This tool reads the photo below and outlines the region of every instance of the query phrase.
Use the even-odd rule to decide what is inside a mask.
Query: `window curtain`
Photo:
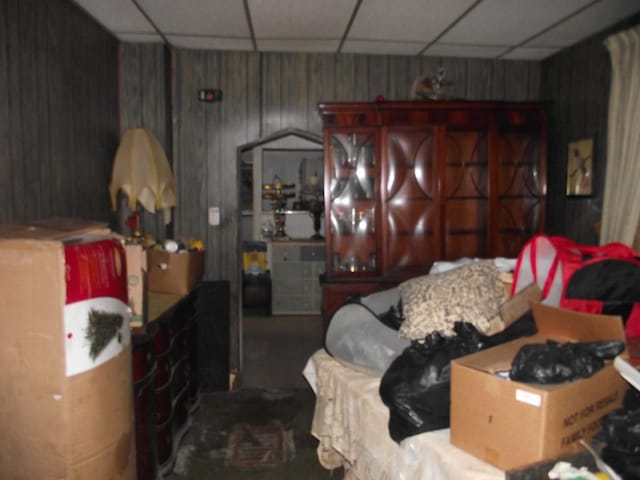
[[[621,242],[631,246],[638,241],[638,230],[640,222],[640,25],[607,37],[604,43],[610,55],[612,68],[611,86],[609,104],[607,142],[607,162],[600,243]]]

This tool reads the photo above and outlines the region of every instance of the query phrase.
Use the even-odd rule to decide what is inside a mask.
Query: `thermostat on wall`
[[[201,89],[198,93],[198,97],[200,101],[212,103],[222,101],[222,89]]]

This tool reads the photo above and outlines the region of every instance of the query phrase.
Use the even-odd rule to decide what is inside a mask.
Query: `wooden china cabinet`
[[[473,102],[412,102],[326,103],[318,105],[324,128],[326,268],[322,278],[322,310],[325,321],[348,299],[391,287],[410,277],[427,273],[434,261],[470,257],[516,257],[525,242],[544,227],[546,184],[546,117],[543,105],[532,103]]]

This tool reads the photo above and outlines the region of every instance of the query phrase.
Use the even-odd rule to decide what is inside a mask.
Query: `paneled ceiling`
[[[640,0],[73,0],[123,42],[161,42],[177,48],[274,52],[360,53],[367,54],[443,56],[533,60],[541,60],[608,27],[640,10]]]

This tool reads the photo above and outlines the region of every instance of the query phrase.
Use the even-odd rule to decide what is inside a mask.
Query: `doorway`
[[[294,129],[287,129],[238,147],[238,160],[240,207],[238,222],[239,254],[239,278],[242,283],[239,290],[237,339],[231,339],[232,343],[237,341],[237,362],[239,374],[239,386],[259,386],[272,387],[301,381],[291,376],[303,367],[299,364],[323,344],[320,311],[300,312],[296,310],[284,315],[278,308],[281,303],[277,293],[282,291],[282,278],[273,267],[273,245],[285,239],[285,246],[308,242],[316,233],[322,234],[324,230],[322,223],[319,232],[315,232],[314,218],[307,208],[305,187],[311,182],[319,184],[322,196],[323,174],[323,145],[321,136]],[[277,238],[273,203],[262,196],[264,184],[273,185],[277,183],[285,185],[289,194],[282,212],[286,239]],[[275,316],[272,302],[274,295],[276,299]]]

